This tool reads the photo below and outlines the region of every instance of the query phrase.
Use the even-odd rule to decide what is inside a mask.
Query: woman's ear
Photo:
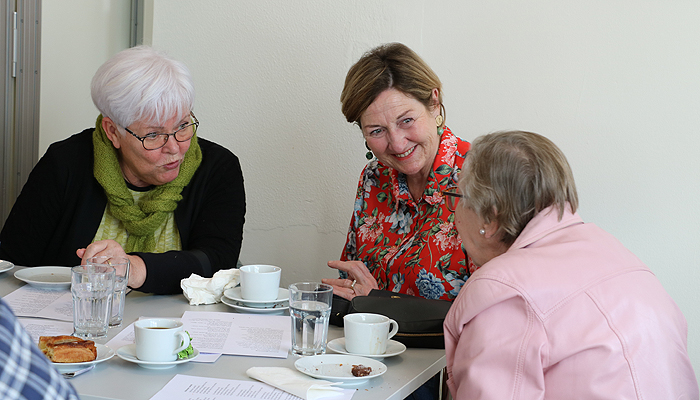
[[[483,226],[485,227],[481,228],[485,231],[484,236],[484,237],[488,239],[493,237],[498,234],[499,229],[499,225],[497,221],[494,219],[493,220]]]
[[[116,123],[108,117],[103,117],[101,124],[104,131],[107,137],[112,143],[115,148],[118,149],[121,147],[121,141],[123,137],[119,132]]]
[[[435,87],[432,91],[431,98],[431,113],[433,117],[437,117],[440,113],[441,109],[440,110],[439,95],[439,89]]]
[[[485,238],[490,238],[498,234],[500,226],[497,220],[498,210],[494,205],[492,209],[493,213],[493,217],[490,222],[486,223],[483,228],[485,232],[484,235]]]

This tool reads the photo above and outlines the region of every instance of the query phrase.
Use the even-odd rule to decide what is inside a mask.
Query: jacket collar
[[[560,221],[559,218],[559,208],[553,205],[543,210],[536,215],[532,219],[526,226],[509,249],[517,249],[526,247],[552,233],[570,226],[583,223],[583,221],[577,213],[572,213],[568,202]]]

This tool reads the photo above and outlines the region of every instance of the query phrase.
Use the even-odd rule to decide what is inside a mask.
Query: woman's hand
[[[128,286],[132,288],[139,288],[145,282],[146,276],[146,265],[140,257],[133,255],[127,255],[119,243],[113,240],[103,240],[92,243],[86,248],[78,249],[76,252],[77,256],[81,258],[81,264],[85,264],[88,258],[99,256],[114,257],[123,257],[129,259],[130,263]]]
[[[333,286],[333,292],[338,295],[348,300],[350,300],[357,295],[362,296],[367,296],[372,289],[378,289],[378,285],[376,280],[369,271],[362,261],[329,261],[328,266],[348,273],[348,279],[322,279],[322,282]]]

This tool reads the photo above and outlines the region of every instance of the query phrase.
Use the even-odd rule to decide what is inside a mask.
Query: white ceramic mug
[[[240,275],[241,295],[244,300],[259,301],[274,301],[278,299],[281,274],[281,268],[276,266],[268,265],[245,265],[240,268]]]
[[[177,354],[188,347],[190,343],[189,335],[184,331],[182,322],[168,319],[145,319],[134,322],[136,350],[136,355],[139,360],[157,362],[167,362],[177,360]]]
[[[345,348],[348,353],[363,355],[380,355],[386,353],[387,344],[389,339],[393,337],[398,331],[399,327],[396,321],[380,314],[362,313],[354,313],[345,315],[344,320]]]

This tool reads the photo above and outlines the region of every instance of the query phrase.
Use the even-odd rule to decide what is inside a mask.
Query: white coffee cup
[[[157,362],[167,362],[177,360],[177,354],[188,347],[190,343],[189,335],[184,331],[182,322],[168,319],[144,319],[135,322],[134,324],[136,351],[136,355],[139,360]]]
[[[380,314],[362,313],[355,313],[344,316],[344,326],[345,342],[346,352],[361,355],[380,355],[386,353],[387,344],[389,339],[393,337],[398,331],[399,327],[396,321]]]
[[[240,275],[241,295],[244,300],[259,301],[274,301],[278,299],[279,289],[281,274],[281,268],[276,266],[268,265],[245,265],[240,268]]]

